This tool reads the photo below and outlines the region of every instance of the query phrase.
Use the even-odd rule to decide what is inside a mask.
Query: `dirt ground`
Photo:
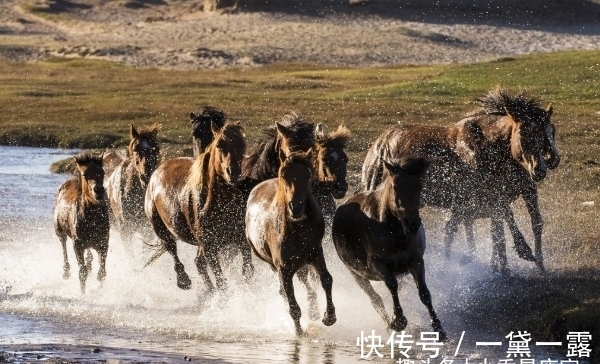
[[[600,1],[573,0],[568,2],[523,0],[452,0],[444,1],[422,0],[403,1],[373,0],[351,5],[345,1],[321,0],[296,1],[273,0],[269,1],[239,0],[237,8],[205,13],[200,1],[170,0],[2,0],[0,4],[0,57],[18,61],[35,61],[54,56],[108,59],[140,67],[154,67],[176,69],[218,69],[227,67],[256,66],[277,62],[313,62],[335,66],[371,67],[380,65],[473,62],[527,53],[600,48]]]

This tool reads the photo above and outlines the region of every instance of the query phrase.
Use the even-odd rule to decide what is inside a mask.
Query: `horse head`
[[[384,165],[390,176],[393,192],[393,204],[397,215],[400,221],[405,234],[409,236],[415,236],[418,232],[421,226],[421,219],[419,214],[421,193],[423,185],[422,179],[430,163],[425,158],[405,157],[398,163],[390,163],[384,160]]]
[[[316,135],[316,152],[315,167],[317,174],[317,178],[319,182],[331,185],[331,192],[334,198],[339,199],[343,198],[346,194],[348,189],[348,184],[346,180],[348,157],[344,150],[348,142],[350,135],[349,129],[342,125],[338,126],[337,130],[326,135],[321,130],[320,124],[318,123]]]
[[[147,184],[152,174],[158,166],[159,152],[159,147],[157,135],[159,126],[156,124],[146,129],[137,130],[132,124],[130,127],[130,143],[128,149],[131,160],[139,175],[141,181],[144,186]]]
[[[315,147],[315,128],[314,124],[303,120],[295,113],[290,113],[292,114],[285,115],[282,122],[276,122],[277,138],[279,149],[284,151],[287,155],[294,152],[304,152]]]
[[[87,154],[82,154],[74,158],[76,165],[77,172],[79,177],[82,194],[85,200],[92,203],[98,203],[104,198],[105,190],[103,186],[103,182],[105,173],[102,167],[102,156],[98,157]]]
[[[555,137],[556,131],[554,124],[550,120],[553,110],[551,103],[545,110],[546,115],[545,130],[544,136],[545,136],[544,143],[545,141],[544,148],[545,158],[547,166],[551,169],[555,169],[559,165],[560,161],[560,156],[557,149],[555,141]]]
[[[284,203],[292,219],[297,220],[302,219],[306,214],[306,210],[311,194],[311,188],[314,176],[314,172],[311,160],[312,152],[312,148],[305,152],[295,152],[287,155],[282,149],[279,153],[281,162],[278,176],[279,186],[279,198],[280,202]]]
[[[239,122],[233,123],[227,123],[221,127],[216,122],[211,122],[211,129],[214,139],[207,151],[213,156],[212,162],[214,170],[229,184],[238,184],[242,172],[241,165],[246,150],[246,146],[244,130]]]
[[[215,123],[220,130],[225,124],[226,118],[224,112],[210,106],[204,106],[198,115],[192,112],[190,114],[190,122],[192,125],[193,152],[194,156],[197,156],[203,152],[210,145],[213,140],[212,123]]]

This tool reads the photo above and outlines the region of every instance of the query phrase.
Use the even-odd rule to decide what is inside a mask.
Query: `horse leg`
[[[507,206],[504,213],[504,217],[507,223],[513,237],[514,245],[519,257],[525,260],[531,261],[535,261],[536,259],[533,254],[523,235],[521,233],[515,220],[513,212],[509,205]]]
[[[391,321],[389,328],[397,332],[403,331],[406,327],[408,322],[406,318],[403,313],[403,310],[400,304],[398,293],[398,282],[396,276],[388,269],[386,265],[381,262],[377,261],[373,261],[372,264],[376,272],[378,272],[392,296],[394,307],[394,315]]]
[[[60,236],[59,238],[62,246],[63,252],[64,263],[63,270],[63,279],[66,279],[65,280],[70,278],[70,265],[68,261],[68,257],[66,245],[67,237],[65,236]]]
[[[503,220],[497,216],[491,216],[491,233],[493,245],[492,259],[491,260],[492,268],[494,271],[498,271],[503,274],[509,273],[509,269],[507,264],[506,247],[504,233]]]
[[[214,248],[211,248],[206,250],[205,258],[213,273],[215,278],[216,287],[221,290],[225,289],[227,284],[219,261],[218,253],[218,249]]]
[[[281,291],[284,297],[287,301],[289,306],[289,312],[294,322],[295,327],[296,335],[299,336],[303,335],[303,331],[300,324],[301,311],[299,306],[295,298],[293,284],[293,276],[294,272],[284,269],[280,268],[278,272],[281,287]]]
[[[325,261],[322,247],[320,247],[315,260],[311,263],[319,275],[320,276],[321,284],[326,294],[326,298],[327,306],[322,321],[324,325],[329,326],[333,325],[337,320],[335,312],[335,308],[333,304],[332,297],[332,277],[327,268]]]
[[[425,272],[424,261],[421,259],[413,265],[410,270],[417,287],[419,294],[420,299],[423,304],[427,307],[431,320],[432,326],[435,331],[439,333],[439,340],[444,341],[448,338],[444,329],[443,329],[440,321],[433,307],[432,302],[431,295],[426,283],[425,276]]]
[[[108,249],[108,241],[106,241],[101,248],[97,250],[99,259],[99,270],[97,276],[97,280],[102,283],[105,279],[106,275],[106,268],[105,268]]]
[[[85,294],[85,285],[88,274],[88,269],[84,258],[85,250],[82,242],[78,240],[74,240],[74,246],[75,254],[79,267],[79,275],[81,292]]]
[[[537,190],[535,185],[532,181],[532,185],[523,195],[523,197],[527,207],[530,216],[535,243],[535,252],[536,264],[542,273],[545,272],[544,261],[542,249],[542,241],[543,219],[539,209]]]
[[[457,213],[452,212],[450,218],[447,222],[445,228],[445,257],[448,259],[451,255],[451,246],[453,242],[458,228],[459,219]]]
[[[377,313],[381,316],[385,323],[389,326],[391,325],[391,321],[387,313],[386,314],[384,303],[381,297],[374,289],[371,284],[369,280],[362,277],[350,270],[352,276],[358,284],[361,289],[367,294],[373,306]]]
[[[207,294],[209,295],[213,293],[215,288],[210,277],[208,273],[207,266],[207,260],[204,253],[204,251],[199,245],[197,254],[195,260],[194,260],[199,274],[202,278],[207,288]]]
[[[177,275],[177,286],[181,289],[187,290],[191,288],[191,281],[184,269],[183,265],[179,259],[177,253],[177,247],[175,238],[164,224],[159,215],[154,212],[151,221],[152,225],[156,234],[161,241],[163,248],[173,257],[174,263],[174,269]]]
[[[89,250],[88,248],[85,260],[85,264],[88,271],[91,271],[92,267],[93,257],[93,255],[90,248]]]
[[[308,275],[309,271],[309,266],[304,266],[306,267],[301,268],[297,273],[299,280],[305,285],[307,292],[309,307],[308,315],[310,320],[315,321],[319,319],[320,317],[317,300],[317,295],[315,291],[310,283]]]
[[[242,257],[243,262],[242,273],[245,278],[246,282],[248,283],[254,274],[254,267],[252,261],[252,250],[245,241],[247,240],[244,236],[240,241],[240,250]]]
[[[472,218],[465,218],[463,221],[467,243],[468,248],[467,255],[462,258],[460,262],[461,265],[465,265],[471,263],[475,256],[476,249],[474,237],[473,220]]]

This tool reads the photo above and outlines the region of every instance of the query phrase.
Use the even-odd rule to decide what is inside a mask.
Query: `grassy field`
[[[155,69],[136,69],[108,62],[63,59],[34,64],[17,64],[0,62],[0,111],[0,144],[63,147],[92,148],[123,147],[127,144],[129,123],[142,126],[157,122],[161,124],[163,157],[191,154],[189,113],[206,104],[222,108],[230,119],[243,121],[251,146],[263,128],[271,125],[289,111],[297,111],[307,119],[327,125],[330,131],[342,122],[352,130],[350,171],[358,172],[369,144],[382,130],[398,121],[421,123],[448,124],[458,121],[464,113],[474,108],[471,100],[498,85],[516,91],[524,89],[544,103],[552,103],[554,110],[553,120],[557,127],[557,140],[562,159],[561,165],[540,186],[541,203],[546,223],[544,234],[547,265],[554,273],[545,278],[533,276],[518,285],[495,282],[502,288],[520,295],[520,299],[505,303],[526,311],[540,301],[539,279],[547,279],[544,300],[549,300],[534,318],[530,326],[544,328],[546,336],[561,335],[565,328],[572,329],[566,322],[596,330],[600,327],[599,247],[597,233],[598,204],[589,203],[600,199],[600,158],[598,152],[600,137],[600,51],[529,55],[476,64],[435,66],[405,66],[363,69],[327,67],[301,64],[273,65],[261,68],[187,72]],[[528,292],[515,291],[521,286],[532,287]],[[518,203],[514,207],[523,216],[523,206]],[[519,224],[529,230],[527,218]],[[482,295],[491,290],[481,289]],[[510,311],[506,316],[515,319]]]

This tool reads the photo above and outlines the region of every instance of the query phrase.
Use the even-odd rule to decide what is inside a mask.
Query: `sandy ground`
[[[230,67],[263,65],[275,62],[314,62],[336,66],[377,66],[381,65],[470,62],[528,53],[600,48],[600,2],[574,0],[566,7],[557,2],[498,0],[479,1],[449,0],[444,2],[424,0],[402,2],[382,0],[372,0],[366,4],[350,6],[344,2],[328,0],[299,2],[291,0],[285,6],[276,0],[270,1],[272,5],[261,7],[251,0],[233,12],[205,13],[197,2],[180,0],[1,0],[0,5],[0,57],[21,61],[34,61],[52,57],[82,57],[108,59],[136,66],[181,69],[216,69]]]
[[[563,6],[559,2],[523,0],[458,1],[396,1],[372,0],[366,4],[352,6],[333,1],[281,2],[271,1],[271,5],[260,7],[254,0],[232,12],[204,13],[197,2],[180,0],[0,0],[0,58],[16,61],[36,61],[54,57],[82,57],[112,60],[135,66],[190,70],[262,65],[277,62],[315,62],[328,65],[367,67],[384,65],[471,62],[529,53],[600,48],[600,4],[596,2],[574,0]],[[151,353],[132,353],[118,349],[63,345],[0,345],[0,362],[185,362],[184,357],[157,358]]]

